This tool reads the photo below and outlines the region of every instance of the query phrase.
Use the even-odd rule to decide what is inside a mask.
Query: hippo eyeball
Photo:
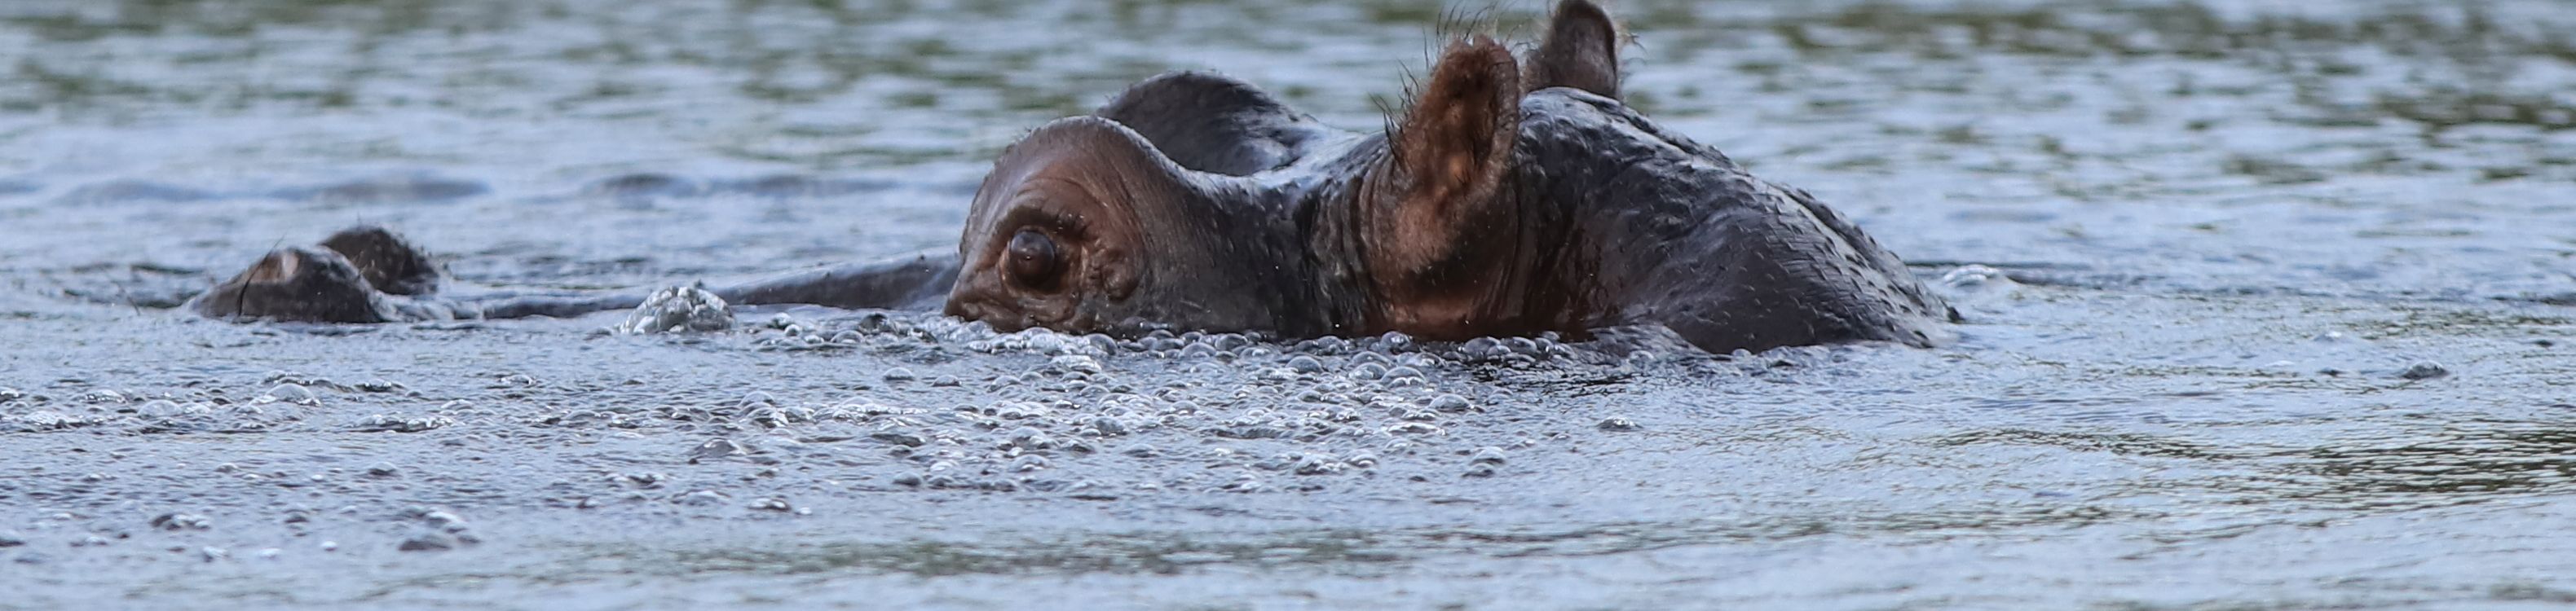
[[[1066,267],[1063,254],[1055,240],[1036,228],[1023,228],[1018,231],[1007,244],[1007,273],[1016,284],[1030,289],[1051,290],[1059,283]]]

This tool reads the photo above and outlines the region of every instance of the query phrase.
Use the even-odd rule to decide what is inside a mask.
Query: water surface
[[[2576,600],[2576,181],[2576,17],[2558,2],[1627,2],[1630,102],[1771,178],[1817,192],[1935,280],[1969,317],[1958,345],[1928,351],[1867,344],[1709,357],[1642,330],[1605,342],[1276,341],[1195,334],[1125,340],[991,331],[935,317],[799,308],[749,310],[736,332],[679,338],[600,335],[618,317],[360,327],[223,324],[169,308],[280,244],[308,243],[350,223],[386,223],[431,248],[464,281],[513,287],[626,287],[774,271],[949,245],[989,159],[1019,134],[1165,69],[1212,69],[1257,82],[1332,125],[1373,129],[1448,31],[1527,32],[1537,6],[1427,8],[1403,2],[517,2],[21,0],[0,12],[0,384],[2,608],[134,607],[1771,608],[2522,608]]]

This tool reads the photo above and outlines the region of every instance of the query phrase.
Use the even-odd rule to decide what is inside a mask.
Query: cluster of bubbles
[[[887,359],[855,397],[798,404],[755,389],[731,402],[643,407],[591,406],[556,411],[536,423],[547,427],[637,429],[689,423],[693,432],[716,435],[683,452],[691,462],[748,462],[792,467],[800,455],[837,456],[820,448],[864,447],[878,456],[874,481],[898,489],[1056,492],[1095,496],[1168,489],[1243,492],[1318,489],[1331,476],[1486,477],[1504,473],[1509,448],[1530,446],[1538,432],[1483,425],[1479,415],[1511,401],[1483,382],[1513,371],[1646,368],[1689,360],[1665,355],[1699,354],[1677,338],[1641,332],[1577,345],[1554,335],[1427,343],[1399,333],[1357,338],[1327,337],[1285,341],[1253,334],[1158,330],[1131,337],[1065,334],[1038,328],[1000,334],[979,323],[926,314],[862,312],[815,320],[781,313],[729,332],[754,351],[853,352]],[[1589,416],[1581,427],[1621,433],[1641,428],[1623,415]]]

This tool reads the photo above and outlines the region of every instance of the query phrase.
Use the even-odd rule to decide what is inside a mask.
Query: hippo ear
[[[1545,39],[1529,59],[1526,78],[1530,91],[1551,87],[1572,87],[1614,99],[1618,98],[1619,80],[1617,50],[1621,37],[1618,28],[1604,9],[1590,0],[1563,0],[1556,8],[1548,24]]]
[[[1431,290],[1472,279],[1489,233],[1511,231],[1513,210],[1501,195],[1519,132],[1520,71],[1509,50],[1490,38],[1480,36],[1451,43],[1389,137],[1391,157],[1371,176],[1361,202],[1369,264],[1389,291]]]
[[[1421,215],[1454,220],[1473,212],[1469,209],[1492,198],[1503,178],[1518,135],[1520,86],[1518,64],[1504,46],[1489,37],[1452,41],[1389,137],[1400,198],[1408,216]]]

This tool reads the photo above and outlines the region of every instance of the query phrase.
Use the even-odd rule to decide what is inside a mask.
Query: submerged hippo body
[[[1586,0],[1566,0],[1525,65],[1495,40],[1477,37],[1451,43],[1409,106],[1386,133],[1364,134],[1326,127],[1246,83],[1204,73],[1171,73],[1134,86],[1093,115],[1055,120],[1005,151],[977,192],[957,252],[824,270],[716,291],[731,302],[943,309],[1006,331],[1032,327],[1129,335],[1157,328],[1261,332],[1293,337],[1401,332],[1433,340],[1556,332],[1576,337],[1609,325],[1660,324],[1710,352],[1869,339],[1933,346],[1954,314],[1884,249],[1809,194],[1754,178],[1718,152],[1664,129],[1617,101],[1616,27]],[[377,280],[368,261],[402,259],[329,248],[282,251],[197,301],[201,313],[366,322],[420,317],[557,315],[634,306],[635,296],[490,295],[443,299],[347,290],[348,279]],[[248,307],[264,286],[289,287],[274,306]],[[352,270],[313,262],[338,253]],[[300,294],[340,302],[329,306],[298,302]],[[344,244],[400,243],[385,235]]]

